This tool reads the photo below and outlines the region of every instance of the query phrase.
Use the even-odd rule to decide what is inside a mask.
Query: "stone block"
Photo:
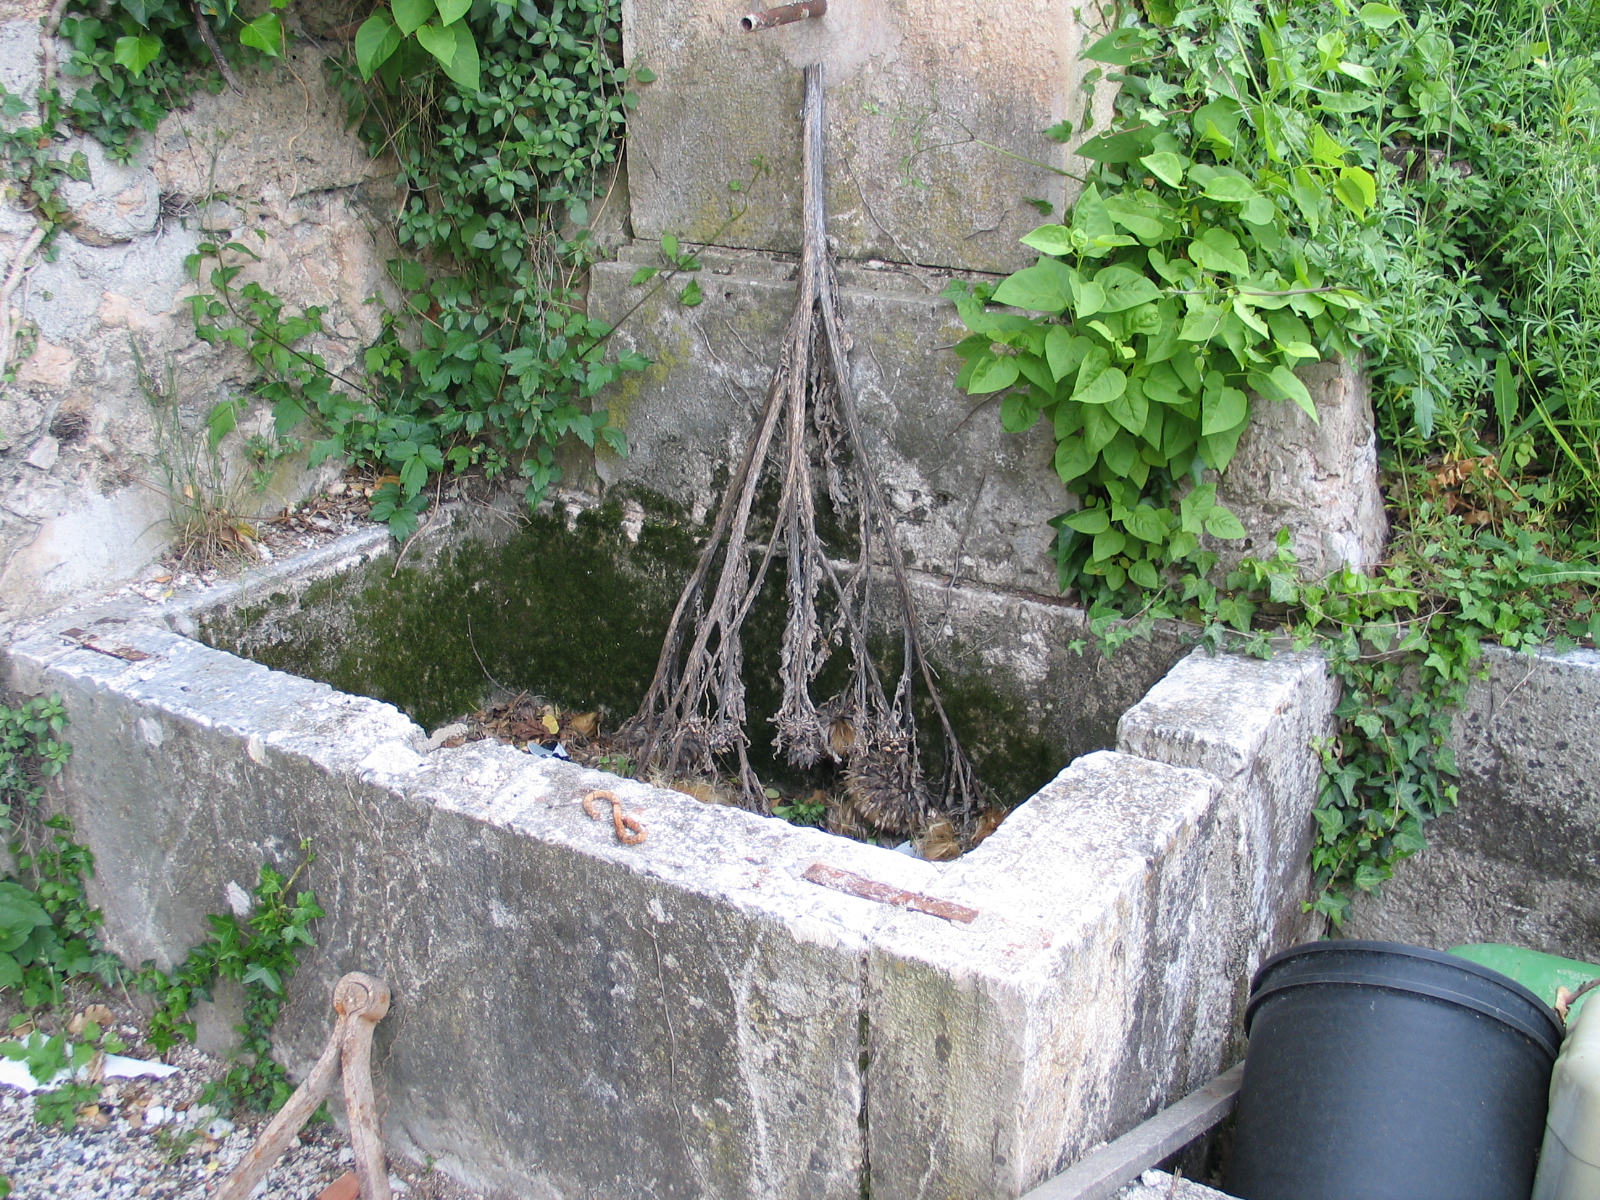
[[[1247,555],[1265,559],[1273,554],[1278,531],[1287,527],[1303,578],[1319,580],[1347,565],[1365,571],[1381,563],[1389,529],[1378,479],[1375,433],[1367,377],[1358,363],[1325,362],[1305,366],[1296,371],[1313,397],[1319,417],[1314,423],[1295,403],[1251,397],[1251,423],[1241,439],[1237,453],[1219,482],[1218,499],[1236,513],[1248,532],[1245,540],[1212,543],[1226,569]]]
[[[1056,595],[1058,590],[1049,519],[1071,505],[1053,468],[1054,440],[1043,426],[1023,436],[1004,433],[995,406],[957,391],[953,383],[959,362],[948,348],[965,336],[952,304],[936,296],[945,279],[912,270],[870,270],[843,265],[839,298],[844,322],[853,340],[852,376],[872,463],[896,518],[908,565],[933,575]],[[793,302],[793,263],[771,255],[706,252],[700,279],[705,301],[690,309],[675,302],[681,284],[656,291],[620,327],[613,340],[655,360],[647,373],[626,378],[601,398],[630,436],[630,458],[603,457],[598,466],[604,482],[639,485],[685,506],[698,522],[717,503],[720,484],[737,465],[761,408]],[[629,284],[637,267],[652,260],[647,247],[637,246],[592,271],[591,303],[596,315],[615,324],[648,293]]]
[[[65,160],[82,153],[88,166],[88,180],[63,179],[58,188],[61,199],[71,209],[71,234],[90,246],[108,246],[128,241],[154,230],[160,217],[161,203],[160,190],[153,170],[137,160],[128,164],[113,162],[95,139],[81,137],[72,139],[60,149],[59,157]]]
[[[1247,984],[1260,962],[1273,953],[1318,935],[1322,921],[1300,910],[1311,897],[1307,867],[1314,829],[1313,817],[1322,769],[1314,740],[1331,734],[1340,691],[1319,655],[1280,650],[1266,661],[1239,655],[1215,655],[1196,648],[1121,717],[1117,748],[1157,761],[1205,770],[1223,782],[1230,800],[1223,808],[1213,869],[1230,881],[1216,884],[1254,916],[1231,927],[1241,936],[1227,948],[1218,986],[1232,990],[1233,1010],[1242,1012]]]
[[[711,0],[624,0],[624,48],[629,65],[654,69],[659,78],[638,88],[640,103],[628,121],[634,228],[643,239],[671,232],[720,245],[784,251],[799,249],[801,67],[814,61],[826,65],[829,226],[842,256],[1007,273],[1033,261],[1017,239],[1043,220],[1029,197],[1061,209],[1074,195],[1081,162],[1042,132],[1066,118],[1079,122],[1089,93],[1083,90],[1086,8],[1045,0],[999,6],[964,0],[917,5],[906,0],[833,0],[823,17],[749,35],[738,32],[739,8]],[[769,171],[745,192],[730,193],[729,180],[747,180],[758,157]]]
[[[1441,949],[1472,942],[1504,942],[1591,962],[1600,962],[1600,741],[1600,653],[1590,650],[1524,655],[1489,646],[1485,650],[1486,677],[1474,680],[1454,721],[1453,740],[1460,772],[1458,808],[1426,825],[1427,847],[1402,863],[1377,895],[1358,898],[1344,927],[1347,935],[1405,942]]]

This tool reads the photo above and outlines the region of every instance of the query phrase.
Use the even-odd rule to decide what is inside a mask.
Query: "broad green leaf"
[[[1103,290],[1104,300],[1097,312],[1118,312],[1157,300],[1162,294],[1158,286],[1145,276],[1125,266],[1115,264],[1099,270],[1093,281]]]
[[[1243,538],[1246,534],[1246,530],[1235,514],[1219,504],[1211,510],[1204,520],[1204,526],[1207,532],[1216,537],[1228,540]]]
[[[1216,152],[1224,156],[1232,154],[1237,134],[1237,126],[1243,111],[1239,103],[1230,97],[1221,97],[1196,110],[1191,117],[1191,124],[1196,137],[1209,141]]]
[[[480,65],[477,47],[471,31],[465,23],[460,21],[448,27],[430,23],[416,29],[417,40],[440,64],[448,76],[460,86],[469,90],[478,90],[480,75]]]
[[[1288,367],[1280,365],[1273,368],[1269,375],[1274,384],[1308,414],[1314,423],[1320,423],[1313,399],[1305,384]]]
[[[151,15],[163,6],[163,0],[121,0],[121,7],[133,17],[141,27],[149,28]]]
[[[702,303],[704,298],[702,289],[698,281],[691,279],[679,294],[678,301],[686,307],[695,307]]]
[[[1002,282],[991,299],[996,303],[1039,312],[1058,314],[1066,308],[1073,298],[1073,286],[1077,278],[1076,271],[1054,258],[1045,258],[1034,266],[1015,273]]]
[[[1332,189],[1336,197],[1358,216],[1363,216],[1376,200],[1376,181],[1370,173],[1359,167],[1343,167]]]
[[[1153,131],[1147,128],[1125,132],[1101,134],[1086,140],[1077,147],[1076,154],[1108,164],[1121,164],[1135,162],[1152,150]]]
[[[975,395],[988,394],[999,391],[1015,383],[1020,372],[1015,355],[997,355],[991,350],[983,353],[976,362],[968,382],[968,392]]]
[[[1148,505],[1138,505],[1122,521],[1123,527],[1145,542],[1159,543],[1165,539],[1167,532],[1167,526],[1160,513],[1154,508]]]
[[[1045,343],[1046,360],[1055,379],[1059,381],[1076,370],[1093,344],[1089,337],[1074,336],[1068,327],[1053,324],[1046,336]]]
[[[1218,174],[1206,182],[1202,193],[1209,198],[1231,203],[1243,203],[1260,195],[1249,181],[1241,176]]]
[[[437,10],[441,25],[447,26],[451,25],[467,14],[472,5],[472,0],[435,0]]]
[[[1184,173],[1190,164],[1189,160],[1179,154],[1169,151],[1164,151],[1145,156],[1139,160],[1153,175],[1174,188],[1182,185]]]
[[[1130,65],[1138,58],[1143,47],[1143,39],[1138,28],[1125,27],[1103,36],[1082,53],[1081,57],[1092,61],[1121,66]]]
[[[1062,440],[1058,443],[1054,460],[1054,465],[1059,477],[1064,483],[1069,485],[1086,474],[1094,467],[1097,457],[1096,453],[1090,451],[1082,437],[1073,436]]]
[[[121,37],[116,40],[113,50],[113,61],[127,68],[135,75],[139,75],[160,54],[163,47],[161,39],[152,35],[143,35],[136,37]]]
[[[1119,554],[1125,547],[1127,540],[1126,535],[1119,530],[1109,530],[1104,533],[1095,536],[1092,551],[1092,559],[1097,562],[1103,562]]]
[[[1173,368],[1166,363],[1158,363],[1151,367],[1142,381],[1142,389],[1148,399],[1167,405],[1180,405],[1188,402],[1193,397],[1183,389],[1182,384]]]
[[[1118,476],[1130,479],[1139,486],[1148,475],[1148,467],[1138,455],[1138,447],[1133,437],[1125,430],[1118,428],[1116,435],[1100,452],[1103,465]]]
[[[391,0],[391,7],[395,24],[403,34],[409,35],[421,27],[435,11],[435,0]]]
[[[1080,320],[1102,311],[1106,302],[1105,290],[1095,281],[1080,281],[1077,291],[1075,314]]]
[[[239,39],[241,44],[260,50],[272,57],[280,56],[283,46],[283,30],[280,18],[273,11],[260,15],[240,30]]]
[[[1225,310],[1219,305],[1204,305],[1188,312],[1179,335],[1180,340],[1200,343],[1208,341],[1218,332]]]
[[[1202,403],[1202,435],[1209,435],[1229,431],[1243,424],[1248,416],[1248,398],[1243,390],[1208,381]]]
[[[1372,29],[1383,30],[1404,19],[1404,15],[1399,9],[1387,4],[1370,2],[1362,5],[1358,15],[1363,24]]]
[[[1164,206],[1153,202],[1154,198],[1148,193],[1140,191],[1109,196],[1104,201],[1106,210],[1114,222],[1143,240],[1150,242],[1166,237],[1169,223],[1161,218]]]
[[[1216,227],[1209,227],[1189,247],[1189,258],[1205,270],[1241,275],[1249,273],[1249,262],[1236,237],[1229,231]]]
[[[370,80],[374,72],[388,60],[399,47],[403,39],[401,34],[384,12],[380,10],[367,19],[356,32],[355,43],[358,67],[364,79]]]
[[[1313,158],[1326,165],[1336,167],[1342,165],[1349,150],[1329,135],[1321,124],[1317,123],[1313,127],[1310,147]]]
[[[1104,507],[1084,508],[1064,517],[1064,524],[1077,531],[1092,536],[1097,535],[1110,529],[1110,512]]]
[[[1375,72],[1368,66],[1349,61],[1341,61],[1338,65],[1339,71],[1371,87],[1379,87],[1379,81]]]
[[[1065,226],[1057,224],[1047,224],[1037,228],[1020,239],[1022,243],[1045,254],[1061,256],[1073,253],[1074,249],[1070,230]]]
[[[1127,377],[1119,368],[1109,366],[1109,352],[1105,347],[1097,346],[1090,350],[1079,370],[1071,399],[1087,405],[1100,405],[1107,404],[1122,395],[1126,387]]]
[[[1149,403],[1136,380],[1127,383],[1122,394],[1107,405],[1106,411],[1120,424],[1130,432],[1136,435],[1143,435],[1148,424],[1149,410]]]
[[[1026,395],[1014,391],[1003,400],[1001,408],[1001,421],[1003,429],[1009,433],[1019,433],[1024,432],[1036,423],[1040,410],[1031,403]]]

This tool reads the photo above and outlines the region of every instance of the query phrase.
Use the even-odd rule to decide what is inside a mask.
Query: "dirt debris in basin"
[[[10,1176],[12,1200],[204,1200],[248,1152],[270,1116],[242,1111],[227,1116],[200,1100],[207,1083],[223,1074],[223,1061],[183,1042],[161,1057],[144,1040],[143,1021],[126,1001],[102,995],[87,1002],[106,1004],[113,1009],[112,1029],[127,1043],[126,1056],[149,1060],[162,1059],[180,1069],[166,1078],[106,1079],[96,1103],[80,1108],[74,1130],[42,1126],[33,1117],[33,1097],[0,1084],[0,1175]],[[254,1195],[261,1200],[312,1200],[352,1168],[353,1156],[344,1133],[330,1121],[308,1124]],[[390,1160],[391,1186],[402,1200],[480,1200],[442,1174],[403,1161]],[[67,1012],[86,1008],[82,996]]]
[[[602,726],[602,713],[566,711],[538,696],[522,692],[434,730],[429,744],[435,748],[454,748],[475,740],[496,740],[536,756],[551,755],[619,775],[642,778],[656,786],[678,791],[705,804],[740,806],[740,782],[734,777],[665,778],[639,775],[625,745]],[[951,861],[983,841],[1001,824],[1006,810],[987,807],[979,815],[972,834],[962,840],[949,817],[936,818],[910,838],[878,827],[870,818],[871,797],[862,797],[860,779],[845,775],[836,788],[765,788],[771,814],[801,825],[817,826],[850,839],[899,848],[929,861]]]

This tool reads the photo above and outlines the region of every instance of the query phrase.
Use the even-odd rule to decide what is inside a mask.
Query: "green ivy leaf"
[[[273,12],[267,12],[256,18],[240,30],[239,39],[242,45],[257,49],[273,57],[280,56],[283,46],[284,34],[280,18]]]
[[[160,38],[150,35],[120,37],[116,40],[113,50],[113,61],[119,65],[125,66],[136,76],[141,75],[144,69],[160,55],[163,45]]]
[[[691,280],[681,291],[678,299],[680,303],[687,307],[695,307],[702,303],[704,297],[700,284],[695,280]]]
[[[450,26],[470,11],[472,4],[472,0],[435,0],[436,8],[442,26]]]

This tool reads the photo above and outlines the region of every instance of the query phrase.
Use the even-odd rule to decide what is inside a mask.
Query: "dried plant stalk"
[[[641,767],[669,778],[715,774],[718,756],[735,755],[743,805],[762,812],[768,806],[761,783],[750,764],[741,631],[777,557],[786,560],[788,613],[779,672],[782,690],[774,744],[792,763],[805,768],[827,760],[843,768],[847,800],[856,815],[887,832],[911,836],[942,816],[969,833],[983,804],[981,789],[949,721],[922,643],[910,586],[890,514],[869,461],[850,379],[847,336],[839,316],[834,266],[826,241],[823,73],[820,65],[805,68],[803,167],[804,236],[795,303],[759,420],[697,564],[672,614],[653,680],[639,711],[621,731]],[[888,690],[868,650],[873,624],[874,578],[886,569],[903,649],[902,673]],[[815,524],[822,490],[838,515],[853,514],[859,546],[856,562],[842,569],[829,560]],[[919,683],[936,717],[943,745],[944,779],[933,789],[925,779],[913,705]],[[852,669],[845,689],[818,704],[810,689],[837,647],[847,647]],[[771,535],[759,553],[749,537],[757,491],[768,478],[779,486]],[[824,587],[834,602],[827,620],[817,604]]]

